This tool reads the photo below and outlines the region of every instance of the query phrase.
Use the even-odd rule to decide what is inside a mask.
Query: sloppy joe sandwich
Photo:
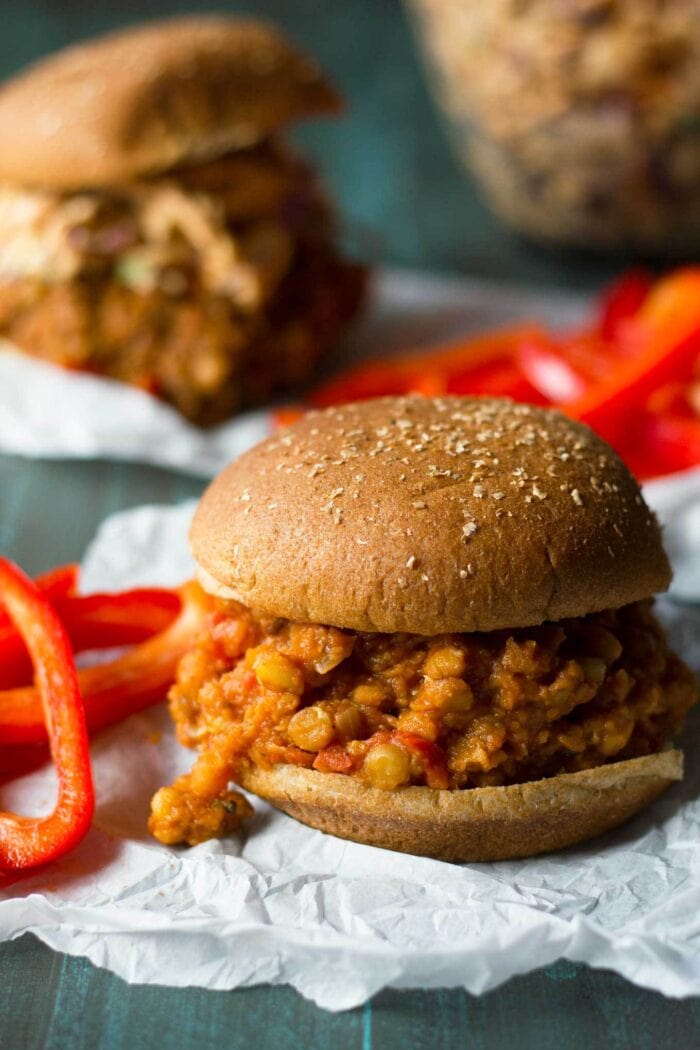
[[[363,270],[341,258],[333,210],[309,165],[283,141],[286,127],[299,119],[337,114],[342,99],[311,60],[268,25],[235,18],[208,16],[159,21],[63,50],[35,64],[0,87],[0,334],[31,355],[135,384],[163,398],[197,424],[211,424],[306,377],[358,307],[362,297]]]
[[[670,745],[695,697],[694,677],[669,647],[653,610],[653,594],[667,589],[671,575],[657,523],[624,463],[592,431],[554,411],[494,398],[384,398],[313,413],[240,457],[209,486],[195,515],[190,539],[201,585],[216,598],[216,608],[197,644],[183,659],[169,701],[180,741],[200,751],[193,770],[154,797],[150,829],[163,843],[194,842],[233,830],[250,810],[233,781],[311,826],[352,840],[450,860],[485,860],[527,856],[573,844],[614,827],[644,807],[682,774],[682,755]]]

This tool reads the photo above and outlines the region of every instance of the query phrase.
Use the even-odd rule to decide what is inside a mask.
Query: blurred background
[[[377,237],[381,260],[390,264],[582,290],[594,290],[637,257],[632,249],[601,254],[541,247],[512,232],[485,207],[474,181],[456,157],[464,150],[465,131],[460,118],[460,91],[449,90],[459,76],[443,46],[454,32],[455,15],[468,23],[459,27],[461,55],[479,56],[483,39],[504,39],[510,13],[532,8],[535,15],[540,4],[519,5],[507,0],[471,5],[453,0],[414,0],[406,6],[397,0],[264,0],[233,2],[223,0],[210,9],[250,14],[276,21],[319,60],[340,86],[349,103],[344,120],[315,121],[294,131],[295,136],[318,161],[346,215]],[[0,4],[3,32],[0,75],[8,75],[45,52],[108,29],[148,18],[198,9],[192,2],[153,0],[44,0],[22,5],[4,0]],[[578,0],[559,6],[570,23],[552,40],[544,30],[554,59],[562,31],[565,45],[604,15],[605,0]],[[446,121],[428,89],[425,64],[416,46],[416,37],[431,41],[443,73],[441,97],[449,96],[454,152],[450,145]],[[541,55],[543,22],[541,15],[515,26],[521,40]],[[504,49],[492,60],[488,54],[473,72],[486,87],[490,70],[503,80]],[[498,102],[482,97],[466,100],[486,124]],[[622,132],[608,113],[608,134],[616,141]],[[676,0],[676,6],[697,11],[698,3]],[[442,39],[431,33],[430,26],[443,25]],[[570,139],[565,137],[562,147],[570,161]],[[619,70],[619,49],[608,60]],[[517,93],[502,103],[512,109]],[[500,162],[482,154],[483,164]],[[524,97],[525,109],[532,106],[533,97]],[[620,5],[632,10],[637,0]],[[409,20],[408,6],[417,20]],[[477,16],[480,6],[487,18]]]
[[[376,263],[592,294],[640,260],[662,268],[669,248],[682,258],[688,217],[700,201],[700,0],[226,0],[204,5],[189,0],[0,0],[0,78],[59,47],[150,18],[211,10],[270,19],[316,57],[346,95],[346,117],[293,128],[292,135],[317,163],[334,197]],[[384,993],[361,1013],[323,1016],[288,989],[253,988],[231,996],[194,989],[138,988],[78,959],[61,958],[27,937],[1,947],[0,974],[5,989],[2,1031],[23,1031],[16,1046],[112,1046],[204,1046],[208,1035],[219,1044],[295,1045],[296,1032],[318,1033],[318,1046],[452,1046],[455,1033],[475,1047],[589,1048],[603,1043],[613,1050],[690,1046],[698,1029],[698,1000],[667,1001],[616,976],[564,962],[516,980],[483,998],[474,1000],[461,991]],[[54,462],[2,454],[0,458],[0,548],[34,572],[80,557],[96,526],[110,513],[147,502],[169,503],[200,495],[202,479],[150,466],[100,460]],[[635,386],[597,407],[594,424],[638,436],[628,414],[658,382],[671,394],[660,408],[682,416],[670,456],[687,456],[693,436],[692,462],[700,462],[699,407],[678,406],[673,370],[664,363],[679,349],[671,340],[657,352]],[[682,306],[698,334],[699,272],[662,304],[661,328]],[[417,344],[415,312],[404,329],[406,346]],[[609,375],[608,362],[591,357],[593,378]],[[479,183],[485,182],[501,219],[487,206]],[[591,348],[573,344],[574,363]],[[509,296],[513,314],[524,312],[516,295]],[[464,306],[477,314],[479,291]],[[644,134],[638,134],[639,113],[644,112]],[[610,328],[611,309],[600,313]],[[545,332],[544,355],[552,349]]]

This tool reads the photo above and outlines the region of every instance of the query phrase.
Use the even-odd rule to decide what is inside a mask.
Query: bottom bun
[[[391,792],[369,787],[348,776],[319,772],[288,765],[266,770],[251,766],[239,779],[242,786],[309,826],[340,837],[401,852],[432,857],[448,861],[492,861],[532,856],[576,844],[620,825],[649,804],[683,774],[683,754],[677,750],[668,751],[531,782],[506,786],[444,791],[421,787],[408,787]]]

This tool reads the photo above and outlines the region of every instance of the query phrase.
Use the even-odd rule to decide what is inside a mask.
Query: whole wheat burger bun
[[[239,778],[241,785],[307,825],[342,838],[407,853],[424,855],[447,861],[478,862],[527,857],[571,846],[615,828],[643,809],[683,775],[683,756],[679,750],[667,751],[528,783],[461,790],[436,790],[426,787],[406,787],[391,792],[369,787],[353,777],[319,772],[289,765],[266,770],[249,766]]]
[[[195,514],[190,542],[204,588],[275,616],[371,632],[408,632],[421,635],[515,628],[620,607],[666,589],[671,575],[657,523],[631,474],[612,450],[589,429],[554,411],[499,399],[410,397],[378,399],[313,413],[239,457],[208,488]]]
[[[207,490],[193,520],[191,543],[202,583],[208,591],[286,618],[367,631],[434,634],[514,628],[618,607],[666,589],[671,577],[658,526],[630,473],[609,447],[588,429],[556,412],[495,399],[409,397],[380,399],[311,414],[236,460]],[[671,750],[519,785],[439,791],[423,786],[381,791],[352,777],[283,765],[267,770],[248,763],[240,770],[239,783],[284,812],[317,829],[366,844],[453,861],[488,861],[530,856],[576,844],[616,827],[645,807],[682,775],[682,753]]]
[[[8,81],[0,89],[0,180],[22,185],[68,190],[108,185],[210,158],[253,144],[294,120],[339,110],[340,98],[313,62],[270,26],[256,21],[220,16],[197,16],[158,21],[111,34],[52,54]]]

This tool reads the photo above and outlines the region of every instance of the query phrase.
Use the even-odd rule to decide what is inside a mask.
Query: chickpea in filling
[[[580,618],[521,629],[430,637],[405,634],[368,634],[259,616],[235,602],[221,602],[197,645],[182,661],[169,699],[180,742],[200,752],[191,773],[155,794],[149,830],[163,842],[194,842],[233,831],[251,811],[247,801],[229,786],[246,763],[268,768],[285,763],[356,777],[369,786],[391,791],[407,785],[459,789],[519,783],[656,752],[677,733],[696,695],[693,675],[669,648],[648,601]]]

